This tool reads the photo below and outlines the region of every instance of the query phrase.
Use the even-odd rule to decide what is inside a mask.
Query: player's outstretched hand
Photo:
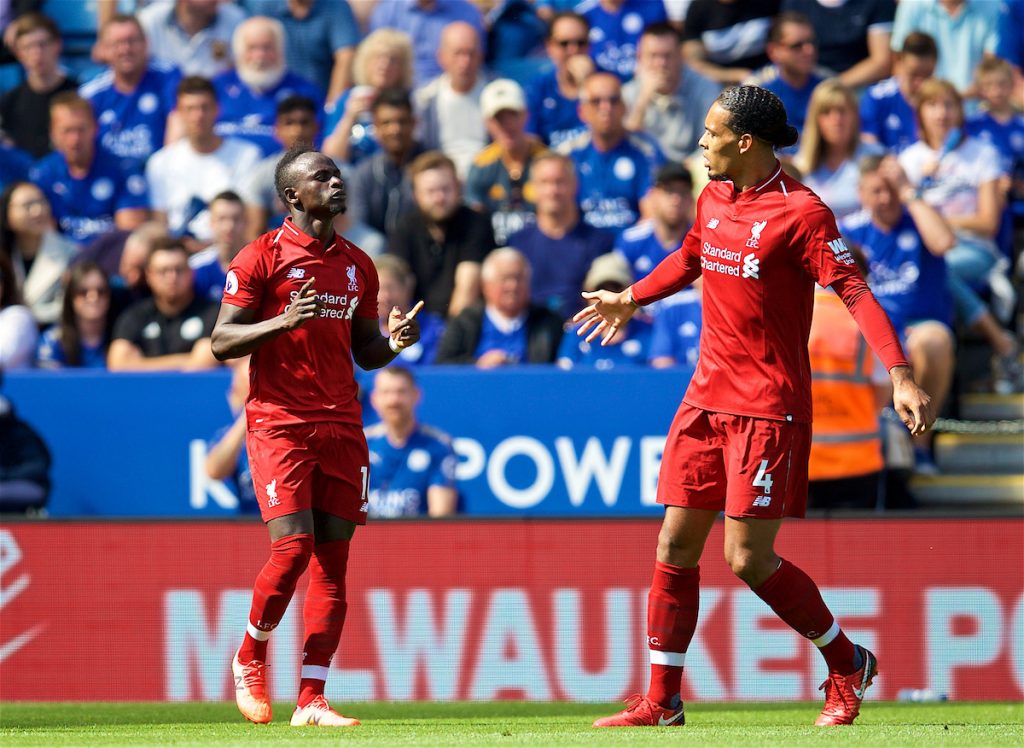
[[[286,329],[293,330],[319,315],[322,305],[316,294],[314,286],[315,277],[311,277],[301,288],[295,298],[288,306],[283,316]]]
[[[895,410],[912,434],[916,436],[923,433],[934,424],[935,418],[930,396],[919,386],[908,373],[905,377],[894,377],[893,402]]]
[[[619,293],[603,290],[582,293],[583,298],[590,302],[588,306],[573,317],[572,322],[582,322],[577,332],[580,337],[585,336],[586,343],[592,342],[600,336],[602,346],[608,344],[619,330],[635,313],[637,306],[629,301],[628,290]]]
[[[421,299],[408,313],[404,313],[397,307],[393,307],[389,315],[388,326],[391,339],[398,348],[403,349],[415,344],[420,339],[420,331],[419,324],[415,317],[425,304]]]

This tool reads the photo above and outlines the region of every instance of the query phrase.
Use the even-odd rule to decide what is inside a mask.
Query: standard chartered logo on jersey
[[[318,317],[345,320],[351,320],[360,301],[359,297],[347,294],[337,295],[326,293],[316,295],[322,305]],[[291,291],[289,297],[293,303],[298,296],[298,291]],[[285,307],[284,312],[289,311],[291,304]]]

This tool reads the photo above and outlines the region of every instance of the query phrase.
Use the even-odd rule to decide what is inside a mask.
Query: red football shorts
[[[263,521],[314,508],[359,524],[366,524],[368,503],[369,461],[368,449],[362,429],[351,425],[332,422],[315,423],[249,431],[246,440],[251,473]]]
[[[804,516],[806,512],[811,425],[807,424],[705,411],[683,402],[679,408],[671,426],[662,457],[657,495],[658,503],[680,507],[725,512],[726,516],[768,519]]]

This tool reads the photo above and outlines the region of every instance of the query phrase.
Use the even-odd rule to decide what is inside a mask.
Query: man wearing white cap
[[[524,92],[516,82],[508,79],[498,79],[488,84],[483,90],[480,102],[485,124],[493,142],[477,154],[467,176],[465,188],[466,201],[475,209],[483,209],[490,213],[496,240],[499,246],[503,246],[508,236],[535,222],[534,204],[527,188],[531,163],[546,148],[539,139],[525,132],[527,111]]]

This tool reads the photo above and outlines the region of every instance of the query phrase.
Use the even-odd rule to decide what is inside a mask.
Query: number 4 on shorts
[[[766,472],[768,465],[768,460],[762,460],[759,468],[752,485],[758,488],[763,488],[766,495],[771,493],[771,489],[773,484],[771,474]]]

